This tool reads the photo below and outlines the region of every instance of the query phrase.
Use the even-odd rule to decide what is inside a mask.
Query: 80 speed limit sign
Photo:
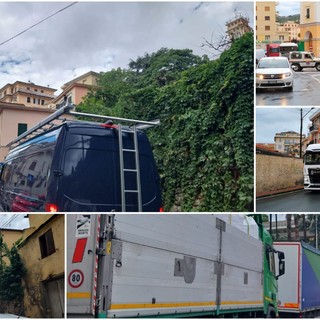
[[[82,284],[84,280],[84,276],[82,271],[77,269],[70,272],[68,279],[69,285],[73,288],[79,288]]]

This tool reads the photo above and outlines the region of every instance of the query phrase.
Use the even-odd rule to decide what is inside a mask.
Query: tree
[[[0,254],[1,252],[0,261],[0,300],[5,301],[11,301],[18,300],[22,299],[23,295],[23,290],[21,282],[22,278],[26,274],[26,270],[22,262],[19,252],[18,247],[21,241],[21,239],[15,242],[10,249],[3,239],[3,236],[0,232]]]

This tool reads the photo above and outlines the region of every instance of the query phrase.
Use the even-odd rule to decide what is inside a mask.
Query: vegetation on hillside
[[[100,82],[100,89],[91,93],[78,109],[85,112],[147,120],[160,119],[161,125],[148,131],[161,179],[162,193],[165,210],[202,211],[248,211],[253,209],[253,161],[254,157],[253,146],[253,116],[254,112],[253,97],[253,33],[248,33],[233,43],[231,48],[222,53],[218,60],[210,61],[207,56],[200,57],[193,54],[191,50],[178,50],[163,48],[155,53],[148,54],[131,61],[128,69],[118,69],[104,73]]]
[[[276,18],[276,22],[278,22],[282,24],[289,21],[293,21],[299,24],[300,22],[300,14],[294,14],[296,15],[282,16],[277,15]]]

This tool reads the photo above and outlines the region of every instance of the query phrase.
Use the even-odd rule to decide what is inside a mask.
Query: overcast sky
[[[2,228],[7,229],[17,229],[21,230],[25,229],[29,227],[29,220],[30,219],[26,218],[26,214],[5,214],[1,213],[0,216],[0,231]]]
[[[6,84],[20,80],[60,89],[61,85],[89,71],[108,71],[114,68],[126,68],[129,62],[146,53],[155,52],[163,47],[178,49],[192,49],[194,53],[201,56],[205,54],[212,58],[212,51],[201,47],[204,38],[210,41],[211,37],[217,37],[226,31],[225,22],[234,17],[236,12],[248,17],[253,28],[253,2],[109,2],[79,2],[64,10],[26,32],[6,43],[2,43],[72,3],[68,2],[0,2],[0,88]]]
[[[281,0],[283,1],[278,1],[278,5],[277,5],[276,9],[279,13],[280,16],[287,16],[291,15],[300,14],[300,2],[292,1],[285,1]]]
[[[300,133],[300,108],[286,108],[279,107],[275,108],[256,108],[256,143],[274,143],[274,137],[276,133],[288,131],[294,131]],[[303,108],[303,133],[307,135],[308,129],[308,124],[311,124],[310,117],[312,115],[317,111],[316,109],[310,110],[312,108]]]

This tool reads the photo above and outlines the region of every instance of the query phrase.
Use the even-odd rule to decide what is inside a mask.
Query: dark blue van
[[[14,212],[48,212],[97,212],[123,211],[132,212],[141,211],[152,212],[161,211],[161,205],[160,182],[150,144],[145,133],[134,128],[110,124],[81,121],[66,121],[60,125],[21,143],[10,151],[5,160],[0,179],[0,210]]]

